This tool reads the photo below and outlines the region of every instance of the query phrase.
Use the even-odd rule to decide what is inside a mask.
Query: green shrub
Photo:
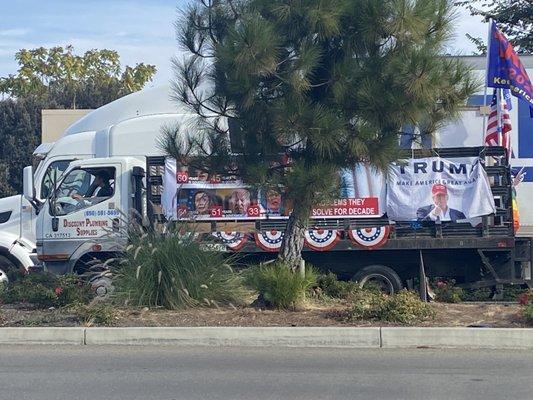
[[[20,269],[16,268],[12,268],[7,271],[6,274],[9,281],[10,282],[14,282],[18,280],[22,279],[27,276],[27,274],[25,270]]]
[[[360,290],[354,298],[354,305],[347,315],[347,320],[376,320],[397,323],[410,324],[433,317],[434,311],[430,304],[421,301],[416,293],[411,291],[403,290],[394,295],[389,296],[373,291]]]
[[[317,285],[320,290],[325,295],[332,298],[339,298],[344,299],[348,298],[360,289],[358,283],[351,281],[342,281],[338,280],[337,275],[331,272],[327,274],[318,276],[317,281]]]
[[[518,297],[517,302],[522,306],[522,313],[528,325],[533,325],[533,289],[529,289],[522,292]]]
[[[517,302],[521,305],[523,306],[528,304],[529,303],[533,302],[533,289],[530,289],[526,290],[517,297]]]
[[[33,273],[35,274],[22,275],[18,276],[5,287],[0,293],[0,300],[4,303],[30,303],[39,308],[55,307],[68,305],[74,302],[79,303],[86,303],[90,301],[93,295],[89,285],[82,282],[76,275],[70,275],[58,277],[48,273]]]
[[[430,318],[434,316],[434,311],[430,304],[421,301],[417,293],[405,290],[403,290],[392,296],[388,297],[381,311],[381,319],[390,322],[397,322],[409,324],[422,320]]]
[[[58,277],[55,290],[57,297],[57,304],[60,306],[66,306],[72,304],[88,304],[94,297],[94,293],[90,285],[82,280],[77,274],[69,274]]]
[[[305,271],[305,276],[302,276],[298,271],[294,272],[288,267],[280,263],[275,263],[271,264],[251,267],[245,274],[247,284],[259,293],[260,297],[264,300],[267,306],[271,306],[280,309],[287,309],[296,307],[300,301],[305,298],[305,294],[311,286],[315,284],[317,280],[317,272],[311,267],[307,267]]]
[[[0,294],[2,302],[7,304],[16,303],[30,303],[39,308],[46,308],[56,306],[57,302],[57,296],[54,290],[54,286],[55,278],[49,274],[31,274],[22,277],[12,282],[10,282],[6,289]]]
[[[528,293],[528,289],[523,287],[520,285],[515,285],[505,284],[503,288],[503,296],[502,301],[517,301],[520,296],[524,293]]]
[[[492,289],[490,288],[484,287],[486,288],[472,289],[464,289],[462,297],[463,301],[475,301],[479,302],[486,301],[491,301],[492,299]]]
[[[72,305],[71,310],[80,322],[81,323],[86,326],[99,325],[111,325],[115,319],[116,311],[111,304],[100,302],[87,304],[80,303]]]
[[[435,300],[440,302],[451,303],[458,303],[462,301],[464,294],[463,289],[455,286],[455,280],[446,281],[448,282],[439,280],[436,285],[435,292],[436,297]]]
[[[347,320],[360,320],[379,319],[378,312],[381,310],[386,299],[386,296],[381,293],[373,291],[367,291],[365,288],[356,293],[352,299],[353,303],[352,309],[348,311]]]
[[[203,305],[230,304],[241,304],[247,293],[242,283],[242,278],[233,271],[230,265],[233,260],[226,258],[222,252],[204,251],[194,239],[194,235],[180,235],[175,230],[164,235],[153,232],[140,235],[130,233],[130,244],[125,250],[125,259],[121,260],[112,270],[113,274],[114,299],[122,304],[131,304],[137,306],[162,307],[169,309],[177,309]]]
[[[524,306],[522,311],[528,325],[533,325],[533,302],[529,302]]]
[[[493,289],[489,287],[474,289],[465,289],[462,294],[463,301],[493,301]],[[503,288],[503,294],[502,301],[517,301],[522,294],[527,292],[527,289],[519,285],[509,285],[505,284]]]

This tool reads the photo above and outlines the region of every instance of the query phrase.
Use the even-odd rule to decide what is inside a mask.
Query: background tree
[[[384,169],[398,154],[398,135],[406,124],[419,125],[424,134],[430,134],[455,113],[475,87],[468,70],[459,60],[440,57],[453,29],[453,4],[445,0],[199,0],[186,9],[177,25],[180,43],[190,55],[177,64],[176,98],[192,108],[198,115],[198,127],[203,134],[200,139],[183,140],[179,132],[168,132],[165,139],[167,151],[179,159],[191,153],[198,155],[195,166],[213,172],[220,172],[233,162],[245,182],[264,187],[284,185],[289,202],[293,204],[279,256],[280,260],[293,268],[299,264],[311,206],[322,199],[330,198],[338,188],[338,171],[362,160]],[[273,163],[271,157],[284,154],[293,161],[287,164]],[[224,122],[229,117],[229,130]]]
[[[455,3],[468,9],[472,15],[480,15],[487,23],[491,17],[513,45],[514,49],[519,53],[533,53],[533,2],[530,0],[471,0],[467,1],[459,1]],[[486,38],[476,38],[467,34],[467,36],[476,46],[479,54],[486,54]]]
[[[22,170],[26,165],[30,165],[32,151],[40,144],[41,124],[41,109],[46,108],[47,104],[43,101],[34,97],[15,100],[11,98],[0,102],[0,196],[3,197],[16,194],[21,192],[22,184]]]
[[[73,46],[48,48],[41,47],[31,50],[23,49],[16,53],[15,57],[19,65],[18,73],[0,79],[0,92],[15,98],[22,98],[33,96],[50,101],[57,107],[64,108],[96,108],[124,95],[141,89],[147,82],[151,80],[156,71],[155,66],[140,63],[133,67],[127,66],[122,70],[118,53],[113,50],[91,50],[80,56],[74,54]]]
[[[127,66],[122,70],[118,53],[112,50],[91,50],[81,56],[75,55],[72,46],[47,49],[21,50],[15,56],[19,65],[18,73],[0,79],[0,91],[5,97],[0,103],[0,198],[22,192],[22,168],[31,163],[31,154],[40,142],[41,130],[41,110],[47,108],[97,108],[127,94],[139,90],[152,78],[156,71],[155,66],[141,63],[133,67]]]

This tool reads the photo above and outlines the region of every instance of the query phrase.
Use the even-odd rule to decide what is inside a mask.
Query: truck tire
[[[0,254],[0,284],[8,284],[9,282],[8,274],[13,271],[20,268],[15,262],[11,260],[11,258],[1,253]]]
[[[364,267],[353,276],[352,280],[358,282],[361,288],[371,283],[377,285],[383,293],[391,295],[400,291],[403,287],[402,281],[396,272],[389,267],[381,265],[372,265]]]

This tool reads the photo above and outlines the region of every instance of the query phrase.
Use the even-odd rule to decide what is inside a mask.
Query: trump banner
[[[477,159],[462,163],[453,162],[439,157],[412,159],[392,164],[389,168],[387,198],[387,212],[389,219],[399,221],[450,221],[455,222],[495,213],[495,206],[487,174]]]
[[[492,23],[489,43],[488,56],[487,87],[504,88],[510,89],[511,94],[527,102],[533,108],[533,87],[525,68],[510,43],[497,27],[493,21]]]

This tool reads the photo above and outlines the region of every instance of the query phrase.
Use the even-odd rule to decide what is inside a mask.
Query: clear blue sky
[[[30,49],[42,46],[46,47],[73,44],[77,54],[95,48],[105,48],[117,50],[121,56],[122,65],[132,65],[138,62],[155,64],[158,69],[154,84],[162,84],[172,78],[171,57],[178,54],[173,23],[176,21],[178,7],[182,6],[188,0],[0,0],[1,9],[0,20],[0,77],[16,72],[17,65],[14,59],[15,52],[22,48]],[[461,10],[456,33],[457,39],[452,45],[452,51],[470,55],[474,47],[465,39],[464,34],[468,32],[475,36],[485,36],[487,28],[478,17],[470,17],[467,12]]]

